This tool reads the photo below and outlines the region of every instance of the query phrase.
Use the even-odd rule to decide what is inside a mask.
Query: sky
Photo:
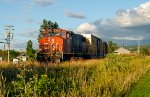
[[[76,33],[81,34],[85,33],[89,34],[89,33],[94,35],[106,41],[114,41],[120,45],[124,44],[125,45],[132,45],[137,44],[138,40],[142,44],[150,44],[150,1],[146,0],[0,0],[0,41],[5,43],[6,35],[5,35],[6,31],[4,26],[8,25],[12,25],[14,26],[12,31],[13,35],[13,39],[11,39],[11,49],[24,50],[26,46],[27,41],[32,40],[34,49],[38,49],[38,43],[37,39],[39,31],[39,29],[43,19],[49,20],[53,22],[57,22],[61,28],[74,31]],[[1,42],[0,49],[5,48]]]

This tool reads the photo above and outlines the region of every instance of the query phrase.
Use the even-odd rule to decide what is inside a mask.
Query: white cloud
[[[39,32],[38,30],[31,29],[27,29],[23,32],[18,34],[21,36],[23,36],[27,38],[35,38],[35,40],[38,36]]]
[[[34,3],[42,7],[48,6],[54,4],[55,0],[33,0]]]
[[[65,15],[69,17],[82,19],[86,18],[86,16],[82,13],[78,13],[69,11],[65,11]]]
[[[11,48],[14,49],[14,48],[17,49],[25,49],[26,47],[27,42],[28,40],[32,40],[33,44],[33,48],[35,49],[39,48],[37,47],[38,45],[38,41],[37,40],[39,32],[36,28],[36,30],[31,28],[27,29],[22,32],[19,32],[15,35],[13,36],[15,36],[13,40],[11,42]],[[21,35],[21,39],[20,37]]]
[[[96,26],[92,24],[88,23],[84,23],[80,25],[76,30],[76,32],[81,33],[91,33],[96,32]]]
[[[147,2],[135,8],[127,10],[119,10],[116,15],[115,17],[108,19],[103,20],[101,19],[94,21],[90,23],[84,23],[78,26],[76,30],[78,32],[83,33],[87,33],[87,32],[95,35],[99,37],[104,39],[105,40],[113,40],[119,43],[119,42],[124,41],[128,42],[128,44],[130,44],[132,40],[133,42],[137,40],[148,41],[150,40],[150,6],[150,2]]]
[[[143,4],[142,4],[139,6],[135,8],[128,10],[120,10],[117,12],[117,16],[114,18],[116,22],[123,26],[132,26],[142,24],[150,23],[150,1],[148,2],[147,2]]]
[[[127,37],[112,37],[112,39],[119,40],[134,40],[132,41],[136,40],[134,41],[143,40],[144,38],[143,36],[133,37],[129,37],[131,36]]]

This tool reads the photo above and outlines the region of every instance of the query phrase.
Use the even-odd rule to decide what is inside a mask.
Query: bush
[[[70,97],[75,96],[75,97],[82,96],[89,96],[93,97],[97,96],[104,97],[121,96],[125,95],[128,90],[129,92],[129,90],[133,83],[136,83],[140,78],[142,76],[149,70],[150,63],[150,59],[146,57],[142,56],[116,55],[110,54],[104,59],[98,59],[84,60],[65,62],[61,64],[57,65],[58,64],[52,64],[40,65],[36,63],[33,65],[34,64],[29,64],[17,66],[8,66],[10,65],[4,66],[0,65],[1,67],[1,77],[3,77],[0,86],[0,96],[7,96],[5,95],[14,96],[34,96],[39,97],[52,96],[50,97],[56,96],[60,97],[62,96],[66,96]],[[10,80],[11,78],[11,81],[7,81]]]

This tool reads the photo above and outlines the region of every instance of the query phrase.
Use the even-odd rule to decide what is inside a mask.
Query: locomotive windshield
[[[56,36],[61,35],[59,36],[65,37],[65,32],[50,32],[49,31],[48,36]]]
[[[52,36],[53,35],[52,32],[49,32],[49,36]]]
[[[59,35],[59,33],[58,32],[54,32],[54,35]]]
[[[65,33],[64,32],[60,32],[60,35],[64,37],[65,37]]]

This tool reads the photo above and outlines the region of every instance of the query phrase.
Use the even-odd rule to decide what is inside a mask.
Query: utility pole
[[[10,54],[9,55],[10,47],[10,40],[13,39],[13,35],[12,30],[14,30],[13,27],[15,26],[10,25],[6,25],[5,27],[4,25],[6,32],[6,39],[5,39],[8,46],[8,64],[10,60],[9,58]]]
[[[140,54],[140,41],[138,41],[138,44],[137,53]]]

